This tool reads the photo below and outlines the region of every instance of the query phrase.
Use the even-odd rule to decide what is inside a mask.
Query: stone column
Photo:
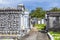
[[[47,15],[47,22],[46,20],[47,24],[46,23],[47,27],[46,25],[46,31],[50,30],[49,29],[49,15]]]

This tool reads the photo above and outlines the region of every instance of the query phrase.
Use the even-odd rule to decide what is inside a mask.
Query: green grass
[[[60,32],[56,32],[50,31],[50,33],[54,38],[54,40],[60,40]]]
[[[43,30],[44,29],[46,25],[44,24],[35,24],[35,27],[39,30]]]

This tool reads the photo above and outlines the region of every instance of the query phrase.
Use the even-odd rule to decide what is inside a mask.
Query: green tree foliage
[[[42,8],[38,7],[36,9],[31,11],[30,15],[33,19],[34,17],[37,18],[44,18],[45,16],[45,12]]]
[[[55,7],[50,10],[48,11],[55,12],[60,12],[60,8]]]

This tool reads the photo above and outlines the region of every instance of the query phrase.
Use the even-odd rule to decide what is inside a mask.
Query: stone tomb
[[[17,8],[0,8],[0,39],[20,39],[20,37],[27,33],[29,30],[29,13],[26,9],[25,11],[25,8],[23,4],[19,4]],[[23,33],[23,29],[24,27],[24,31]]]
[[[58,30],[60,30],[60,12],[47,12],[47,22],[46,20],[47,24],[47,29]]]

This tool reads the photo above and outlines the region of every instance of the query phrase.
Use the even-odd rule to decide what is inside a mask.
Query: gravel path
[[[24,36],[22,40],[49,40],[47,34],[46,33],[36,32],[32,32],[31,34],[25,36],[25,38]]]
[[[22,40],[36,40],[37,36],[37,32],[33,32],[23,37]]]
[[[43,33],[39,32],[38,31],[37,40],[49,40],[48,35],[47,37],[47,33]]]

